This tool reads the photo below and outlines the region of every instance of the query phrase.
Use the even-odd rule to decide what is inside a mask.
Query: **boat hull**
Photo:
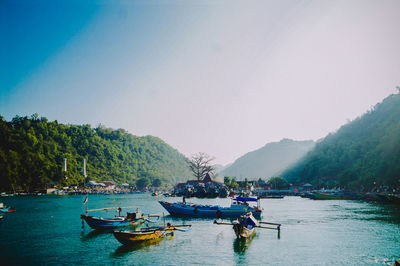
[[[123,227],[131,225],[137,224],[141,221],[137,220],[133,220],[124,218],[118,219],[105,219],[91,216],[81,215],[81,218],[85,220],[85,221],[91,228],[100,230],[105,229],[111,229]]]
[[[7,213],[13,212],[16,210],[10,207],[3,207],[5,208],[0,208],[0,212]]]
[[[220,218],[235,217],[239,217],[244,214],[250,212],[256,217],[260,217],[262,211],[247,207],[243,207],[242,209],[238,209],[224,208],[216,206],[210,207],[203,207],[200,205],[178,204],[175,204],[162,201],[158,201],[171,215],[180,216],[201,217]]]
[[[250,228],[248,228],[240,224],[236,224],[232,226],[234,227],[233,228],[235,233],[238,239],[244,239],[249,238],[253,235],[255,231],[254,227]]]
[[[165,231],[161,230],[151,230],[149,231],[130,232],[122,231],[113,231],[114,236],[121,244],[126,245],[131,245],[144,242],[144,241],[148,241],[161,238],[165,235]]]

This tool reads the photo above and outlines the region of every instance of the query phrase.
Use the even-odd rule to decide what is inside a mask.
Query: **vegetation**
[[[246,177],[254,179],[257,178],[268,178],[272,176],[280,175],[285,169],[292,165],[314,147],[314,141],[295,141],[288,139],[283,139],[279,142],[267,143],[265,146],[257,150],[248,153],[239,158],[231,165],[220,171],[221,176],[229,176]]]
[[[68,125],[60,124],[56,121],[50,122],[45,118],[34,114],[30,118],[17,116],[7,123],[0,115],[0,190],[5,191],[34,191],[57,185],[82,184],[86,181],[82,175],[82,160],[86,158],[88,179],[99,181],[113,181],[117,183],[128,183],[134,185],[138,181],[141,186],[151,184],[159,187],[164,183],[174,184],[187,179],[191,174],[187,166],[185,157],[159,138],[151,136],[139,137],[132,135],[122,129],[114,130],[100,126],[93,128],[89,125]],[[67,172],[62,171],[63,158],[67,158]]]
[[[267,181],[266,185],[271,187],[271,189],[281,190],[290,188],[289,187],[289,185],[285,179],[281,177],[272,177]]]
[[[236,177],[234,177],[230,178],[229,176],[225,176],[224,179],[224,184],[229,188],[235,190],[239,188],[239,185],[236,180]]]
[[[320,186],[327,184],[334,184],[343,187],[370,190],[382,185],[398,188],[400,184],[400,94],[395,94],[388,97],[362,116],[343,126],[335,133],[328,135],[325,139],[318,143],[312,151],[293,167],[284,172],[283,176],[291,182],[301,181],[302,182],[309,182],[315,185]]]
[[[200,152],[200,153],[193,155],[190,160],[187,161],[189,167],[195,177],[199,180],[203,179],[207,173],[213,174],[214,170],[215,170],[214,166],[211,165],[211,163],[214,159],[215,158],[209,156],[209,155]]]

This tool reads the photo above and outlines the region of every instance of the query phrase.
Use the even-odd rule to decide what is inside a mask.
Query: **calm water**
[[[315,201],[294,197],[287,197],[283,199],[266,199],[261,201],[265,211],[262,220],[282,223],[282,229],[280,234],[273,230],[258,229],[254,238],[247,242],[237,242],[231,226],[214,225],[210,219],[183,219],[167,216],[166,220],[176,224],[192,224],[192,229],[187,232],[176,232],[174,237],[165,238],[160,241],[130,248],[123,247],[110,233],[98,233],[86,226],[82,232],[80,215],[83,211],[83,196],[39,196],[35,197],[1,197],[1,201],[16,208],[17,212],[5,214],[0,226],[0,264],[44,264],[49,265],[66,264],[173,265],[186,265],[190,264],[207,265],[313,265],[375,265],[390,264],[396,259],[400,259],[400,207],[353,201]],[[153,197],[148,194],[112,195],[89,196],[89,208],[113,207],[115,203],[121,206],[139,206],[144,213],[159,213],[164,211],[157,201],[164,197]],[[229,205],[230,199],[210,199],[204,200],[194,198],[190,202]],[[96,213],[104,217],[113,216],[115,212],[111,211],[108,215],[104,212]],[[166,198],[167,201],[177,201],[181,198]],[[164,222],[160,218],[159,225]]]

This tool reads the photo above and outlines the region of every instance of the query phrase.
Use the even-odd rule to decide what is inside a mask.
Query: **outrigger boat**
[[[230,207],[222,207],[217,205],[213,206],[209,205],[203,205],[183,202],[171,203],[163,201],[158,202],[172,215],[184,216],[199,217],[215,217],[219,218],[228,217],[239,217],[244,214],[251,212],[254,217],[260,217],[263,210],[260,205],[260,201],[258,198],[244,197],[237,197],[233,199]],[[250,206],[247,202],[257,202],[257,206]]]
[[[215,219],[214,224],[223,225],[232,225],[235,233],[238,239],[247,239],[251,237],[254,233],[255,232],[255,228],[272,229],[280,231],[280,228],[281,224],[265,222],[260,222],[255,219],[251,212],[250,212],[245,215],[240,216],[240,218],[230,223],[218,222]],[[266,227],[258,225],[261,223],[264,224],[275,225],[278,227]]]
[[[81,219],[85,220],[86,222],[91,228],[100,230],[103,229],[113,229],[127,226],[131,225],[135,225],[146,222],[146,220],[143,214],[142,215],[138,209],[133,213],[127,212],[127,215],[125,217],[121,216],[121,210],[124,208],[137,208],[133,206],[131,207],[118,207],[106,208],[98,209],[86,210],[86,215],[81,214]],[[118,209],[118,216],[111,218],[104,218],[98,217],[88,216],[88,212],[97,211],[110,210],[113,209]]]
[[[2,203],[0,203],[0,212],[7,213],[13,212],[16,210],[11,207],[4,206],[4,204]]]
[[[139,231],[130,232],[126,231],[113,231],[114,236],[118,241],[124,245],[129,245],[141,243],[147,241],[158,239],[171,234],[176,230],[181,231],[187,231],[177,228],[180,227],[188,227],[192,225],[180,225],[174,226],[168,223],[166,227],[149,228],[145,228]]]

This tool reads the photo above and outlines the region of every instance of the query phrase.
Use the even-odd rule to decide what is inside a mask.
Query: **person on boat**
[[[186,200],[184,195],[182,201],[183,199],[183,203],[186,203]]]

